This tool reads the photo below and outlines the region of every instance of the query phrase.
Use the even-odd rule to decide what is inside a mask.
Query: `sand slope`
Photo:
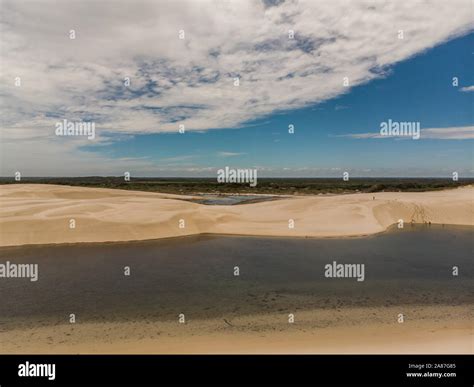
[[[357,194],[334,196],[306,196],[235,206],[208,206],[176,199],[192,197],[165,194],[109,189],[31,184],[0,185],[0,246],[31,244],[118,241],[153,239],[204,233],[215,233],[272,236],[325,237],[366,235],[381,232],[402,218],[405,222],[474,225],[474,187],[470,186],[451,190],[415,193],[393,193]],[[70,219],[75,219],[76,228],[70,229]],[[289,219],[294,220],[295,228],[289,228]],[[180,218],[184,220],[184,228],[179,227]]]

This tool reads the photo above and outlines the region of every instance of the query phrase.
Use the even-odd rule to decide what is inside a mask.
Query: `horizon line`
[[[122,178],[125,176],[119,175],[89,175],[85,176],[25,176],[20,179],[58,179],[103,178]],[[357,176],[355,177],[350,177],[349,181],[353,179],[447,179],[451,180],[453,178],[449,176],[444,177],[434,176],[413,176],[409,177],[397,176]],[[196,177],[186,176],[138,176],[132,177],[131,175],[130,179],[204,179],[215,179],[217,176],[200,176]],[[319,177],[301,176],[294,176],[290,177],[280,176],[263,176],[258,179],[338,179],[342,179],[342,177],[326,176]],[[22,182],[14,180],[14,177],[8,176],[0,176],[0,179],[11,179],[18,184]],[[474,179],[474,176],[467,176],[463,177],[459,176],[458,180],[467,179]],[[229,184],[240,184],[238,183],[226,183]]]

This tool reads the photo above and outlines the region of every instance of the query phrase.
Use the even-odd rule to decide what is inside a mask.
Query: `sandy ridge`
[[[233,206],[209,206],[182,200],[193,198],[188,196],[108,189],[34,184],[0,185],[0,246],[11,246],[29,244],[122,241],[153,239],[208,233],[272,236],[319,237],[335,237],[368,235],[383,231],[400,219],[406,222],[463,225],[474,225],[474,187],[470,186],[450,190],[414,193],[391,192],[370,194],[364,193],[323,197],[319,196],[297,196],[280,200]],[[73,230],[69,227],[70,219],[74,219],[77,225]],[[178,227],[181,219],[186,223],[184,228]],[[294,221],[294,228],[289,227],[289,219]]]

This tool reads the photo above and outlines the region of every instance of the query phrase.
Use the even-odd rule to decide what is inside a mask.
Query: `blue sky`
[[[452,171],[463,171],[464,175],[473,176],[473,139],[442,139],[358,138],[340,136],[350,133],[378,132],[380,123],[390,118],[399,121],[419,121],[422,128],[443,128],[473,126],[473,93],[460,90],[474,84],[472,53],[474,34],[469,34],[438,46],[390,68],[384,77],[353,88],[346,94],[306,108],[280,112],[246,123],[235,128],[223,128],[199,132],[179,133],[164,133],[136,136],[98,149],[92,146],[87,149],[93,152],[105,152],[113,158],[136,158],[145,157],[159,165],[168,166],[172,169],[200,167],[218,167],[228,165],[238,167],[259,167],[270,176],[338,176],[344,171],[353,171],[360,176],[450,176]],[[291,124],[295,126],[295,134],[289,134],[287,128]],[[458,77],[459,87],[453,87],[453,77]]]
[[[127,0],[115,0],[112,13],[109,1],[71,1],[66,4],[43,0],[33,2],[3,0],[0,17],[2,64],[0,75],[1,122],[0,133],[0,175],[51,176],[123,175],[126,171],[135,176],[216,176],[216,171],[222,167],[257,168],[259,176],[304,177],[341,177],[346,170],[352,176],[451,177],[454,170],[462,176],[474,176],[473,155],[474,124],[472,115],[474,94],[472,0],[412,2],[384,1],[307,0],[272,2],[256,0],[177,0],[172,2],[144,0],[131,9]],[[420,140],[401,136],[381,137],[380,124],[387,121],[420,123]],[[95,136],[60,136],[54,129],[64,120],[74,123],[87,122],[95,124]],[[295,134],[288,134],[288,125],[294,125]],[[185,134],[178,133],[179,125],[185,125]],[[460,85],[453,87],[453,78],[457,77]]]

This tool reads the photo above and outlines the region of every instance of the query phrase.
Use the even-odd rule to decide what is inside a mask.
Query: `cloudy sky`
[[[0,0],[1,98],[0,175],[51,176],[120,175],[129,170],[134,176],[215,176],[215,170],[227,166],[258,168],[261,176],[340,176],[344,170],[355,176],[450,176],[453,170],[464,176],[474,176],[472,103],[474,94],[473,59],[473,6],[471,0],[397,1],[288,0],[284,1],[177,0],[133,1],[108,0],[54,1]],[[388,120],[421,123],[420,140],[379,136],[380,123]],[[79,136],[56,136],[56,123],[65,119],[71,122],[95,122],[96,137],[92,140]],[[294,126],[295,133],[288,133],[289,124]]]

